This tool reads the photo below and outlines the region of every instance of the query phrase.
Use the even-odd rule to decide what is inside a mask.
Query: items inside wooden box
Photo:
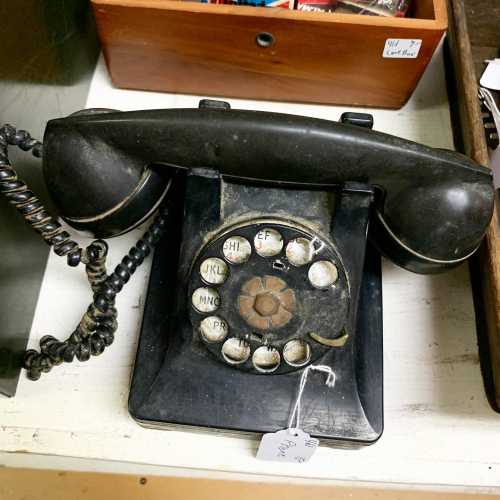
[[[407,15],[411,17],[410,8],[413,0],[187,0],[205,3],[233,5],[241,5],[259,7],[275,7],[310,12],[327,12],[332,13],[355,14],[390,17],[404,17]]]

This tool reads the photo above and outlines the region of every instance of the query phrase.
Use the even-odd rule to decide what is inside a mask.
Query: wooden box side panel
[[[450,34],[449,39],[454,70],[454,74],[461,76],[456,78],[456,85],[459,99],[460,129],[465,153],[479,163],[487,165],[489,160],[477,94],[478,89],[472,56],[470,41],[467,29],[466,15],[463,0],[449,0],[450,20]],[[490,350],[494,396],[496,408],[500,408],[500,240],[499,201],[497,197],[492,220],[480,251],[480,276],[484,316]]]
[[[393,26],[381,23],[360,26],[350,23],[322,22],[288,18],[252,15],[241,15],[160,8],[133,7],[94,1],[94,10],[106,60],[114,85],[126,88],[272,100],[342,104],[396,108],[401,107],[411,94],[431,57],[442,35],[442,29],[423,28],[414,22],[411,27]],[[422,38],[423,44],[417,59],[383,59],[382,54],[387,38]],[[263,48],[256,46],[255,37],[260,31],[274,34],[275,42],[271,47]]]

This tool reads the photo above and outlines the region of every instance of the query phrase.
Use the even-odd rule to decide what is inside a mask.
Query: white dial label
[[[200,267],[200,273],[202,278],[206,283],[213,284],[221,284],[225,282],[228,276],[229,272],[228,266],[222,259],[213,257],[215,258],[208,258],[203,261]]]
[[[220,297],[218,293],[215,289],[202,287],[195,290],[192,296],[192,303],[195,308],[199,311],[205,313],[209,312],[213,312],[219,308],[220,304]]]
[[[312,285],[316,288],[321,289],[328,288],[336,282],[338,278],[338,271],[336,267],[332,262],[326,261],[317,261],[309,267],[308,276],[309,280]]]
[[[314,254],[314,250],[310,241],[305,238],[301,238],[299,237],[289,242],[286,248],[286,255],[289,262],[294,266],[299,267],[309,263],[312,259]]]
[[[225,241],[223,247],[223,252],[224,256],[230,263],[237,264],[241,264],[246,262],[249,258],[251,254],[251,247],[250,242],[246,239],[240,236],[232,236]]]
[[[220,342],[227,336],[228,332],[228,325],[226,321],[221,318],[217,316],[211,316],[204,319],[203,320],[200,325],[200,331],[202,336],[206,341],[211,342]]]
[[[271,257],[276,255],[280,253],[283,247],[283,239],[280,233],[274,229],[270,228],[264,228],[257,233],[254,239],[254,244],[256,251],[260,256],[265,257]]]

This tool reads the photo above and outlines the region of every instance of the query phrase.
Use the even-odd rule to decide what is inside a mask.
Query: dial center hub
[[[256,276],[245,282],[242,287],[238,300],[240,314],[250,326],[262,330],[266,330],[279,328],[285,325],[292,319],[296,306],[296,298],[293,289],[289,288],[284,280],[275,276]]]
[[[257,312],[259,314],[264,317],[273,315],[278,312],[280,304],[279,299],[275,297],[272,293],[268,292],[263,292],[265,293],[260,293],[255,297],[254,308]]]

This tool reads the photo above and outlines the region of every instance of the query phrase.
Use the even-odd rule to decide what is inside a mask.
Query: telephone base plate
[[[165,238],[159,245],[154,257],[150,284],[129,399],[129,412],[140,425],[153,428],[180,427],[190,430],[196,428],[208,431],[254,433],[274,432],[286,428],[296,397],[302,370],[278,375],[246,373],[223,364],[206,350],[192,348],[189,343],[177,341],[178,337],[169,338],[164,304],[172,302],[175,290],[164,285],[171,279],[175,280],[168,263],[176,259],[175,250]],[[316,372],[311,373],[303,396],[301,426],[303,430],[332,446],[356,448],[376,442],[383,431],[382,368],[382,313],[380,256],[368,243],[362,280],[356,332],[343,347],[332,347],[316,363],[330,366],[337,373],[337,385],[332,389],[326,387],[323,374]],[[352,350],[349,356],[353,361],[352,366],[338,374],[338,357],[343,355],[345,349]]]

